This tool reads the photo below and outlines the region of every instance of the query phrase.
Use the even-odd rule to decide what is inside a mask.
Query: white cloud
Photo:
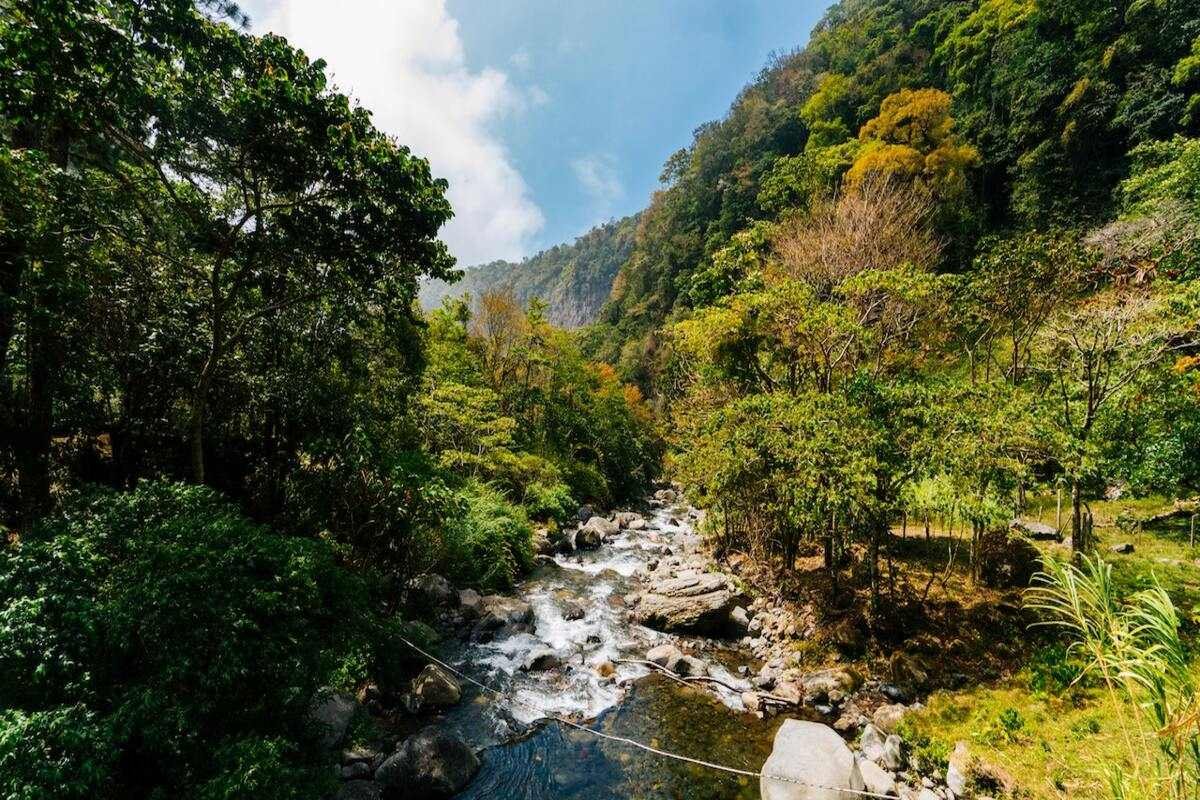
[[[430,161],[434,174],[450,181],[448,196],[456,214],[441,234],[463,266],[500,258],[516,259],[529,252],[531,240],[544,224],[542,212],[530,197],[528,187],[490,126],[500,117],[527,107],[528,101],[503,72],[489,68],[475,73],[468,69],[458,25],[440,0],[273,0],[253,25],[257,31],[273,31],[285,36],[311,56],[325,59],[336,84],[374,112],[375,124]]]
[[[550,101],[550,97],[548,93],[538,85],[532,85],[528,91],[529,99],[533,106],[542,106],[546,104]]]
[[[571,167],[585,191],[598,203],[606,206],[623,196],[624,189],[617,173],[615,157],[607,154],[592,154],[572,160]]]

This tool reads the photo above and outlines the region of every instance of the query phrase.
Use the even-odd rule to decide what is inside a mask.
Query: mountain
[[[444,298],[468,295],[477,299],[483,292],[510,289],[523,307],[536,297],[547,302],[549,320],[560,327],[577,328],[591,323],[610,294],[614,278],[632,250],[637,224],[637,216],[631,216],[595,227],[571,243],[558,245],[518,262],[499,260],[465,269],[462,279],[452,284],[438,280],[424,282],[420,291],[420,303],[427,310],[438,307]]]

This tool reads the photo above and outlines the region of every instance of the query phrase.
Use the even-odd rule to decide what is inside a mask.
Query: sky
[[[441,233],[462,267],[499,259],[515,260],[580,235],[594,225],[645,208],[667,156],[690,143],[695,127],[724,115],[739,90],[751,80],[772,53],[801,47],[830,2],[825,0],[249,0],[242,5],[251,17],[251,31],[281,33],[311,56],[325,59],[335,84],[374,112],[375,124],[430,161],[435,176],[446,178],[455,217]]]

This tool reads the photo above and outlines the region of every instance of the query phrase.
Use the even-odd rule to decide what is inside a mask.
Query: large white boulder
[[[760,790],[762,800],[859,800],[855,792],[865,790],[865,784],[854,755],[838,734],[831,727],[819,723],[789,719],[785,721],[776,733],[772,753],[761,769]]]

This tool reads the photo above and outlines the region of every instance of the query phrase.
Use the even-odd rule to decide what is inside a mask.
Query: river
[[[668,636],[632,622],[623,596],[640,588],[638,576],[665,553],[694,552],[699,546],[692,509],[658,505],[645,513],[645,530],[623,530],[596,550],[561,556],[537,569],[512,593],[531,604],[535,620],[533,633],[518,633],[489,642],[464,644],[450,656],[456,668],[499,691],[500,698],[467,683],[463,701],[447,713],[443,723],[481,750],[482,768],[470,786],[458,796],[462,800],[492,798],[543,800],[570,798],[684,798],[698,800],[759,797],[757,781],[654,755],[618,742],[607,741],[545,718],[558,715],[600,730],[691,757],[751,770],[759,769],[769,754],[780,718],[763,720],[744,710],[739,693],[751,685],[735,671],[748,657],[697,640]],[[698,648],[695,654],[706,662],[710,673],[734,689],[685,687],[640,665],[618,663],[623,659],[641,659],[650,646],[669,641]],[[523,670],[530,655],[552,649],[564,663],[546,671]],[[616,674],[602,678],[600,667],[605,662],[616,663]],[[582,619],[566,619],[574,603],[583,607]]]

